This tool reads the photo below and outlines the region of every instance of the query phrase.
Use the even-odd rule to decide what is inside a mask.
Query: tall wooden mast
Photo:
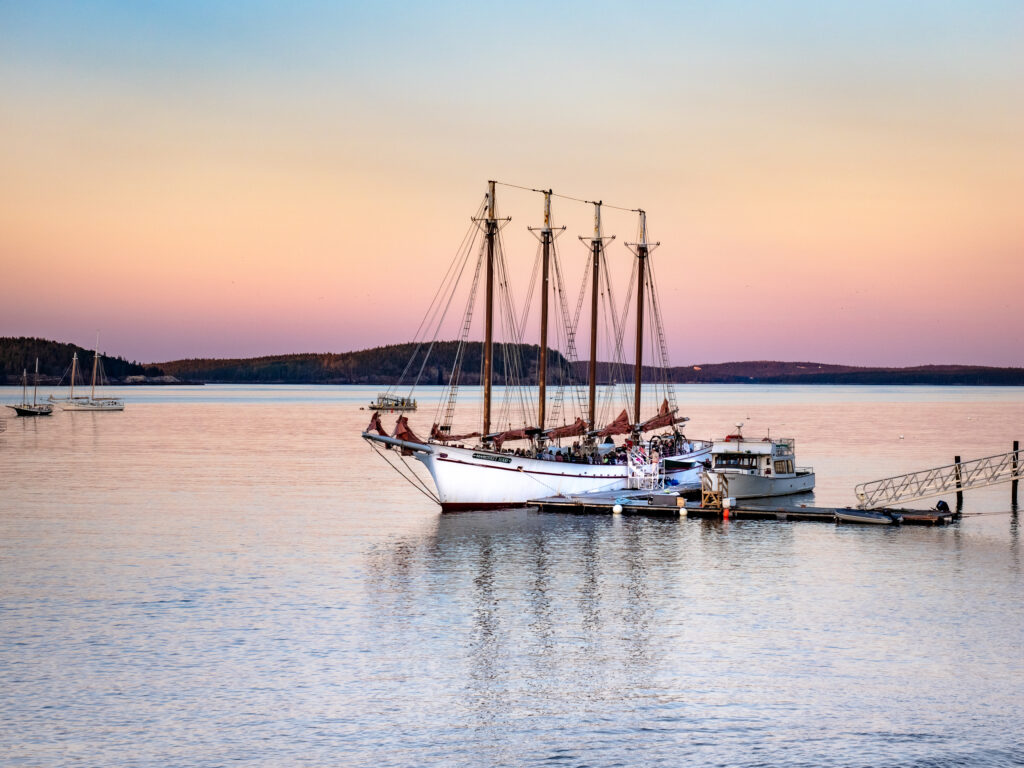
[[[644,308],[646,273],[646,263],[648,252],[646,226],[646,213],[641,209],[640,214],[641,228],[640,241],[637,245],[638,268],[637,287],[636,332],[634,380],[634,424],[641,424],[642,361],[643,363],[643,330]]]
[[[95,399],[95,389],[98,364],[98,354],[99,332],[97,330],[96,345],[94,352],[94,360],[93,364],[91,388],[90,399]]]
[[[544,191],[544,223],[541,231],[542,253],[542,267],[540,345],[538,368],[538,396],[539,400],[538,415],[538,428],[544,430],[546,423],[546,386],[548,338],[549,288],[549,275],[550,253],[553,238],[551,226],[551,198],[552,190]]]
[[[647,260],[652,250],[661,243],[649,243],[647,230],[645,210],[639,209],[640,221],[640,242],[632,244],[626,246],[635,246],[635,253],[638,259],[637,292],[635,356],[634,379],[634,424],[638,426],[641,422],[641,403],[642,381],[644,315],[645,303],[645,291],[647,279]]]
[[[484,437],[490,433],[492,390],[493,344],[493,309],[494,287],[494,248],[497,229],[495,194],[495,181],[491,180],[489,184],[488,199],[488,209],[485,232],[486,242],[486,292],[483,384],[484,388],[483,419],[482,432]]]
[[[602,249],[601,226],[601,201],[594,203],[594,233],[591,241],[592,255],[592,281],[591,304],[589,361],[588,370],[588,425],[591,430],[596,429],[596,401],[597,355],[598,310],[600,279],[600,257]]]

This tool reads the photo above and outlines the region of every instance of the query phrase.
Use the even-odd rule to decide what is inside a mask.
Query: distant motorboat
[[[771,438],[753,439],[742,436],[742,423],[738,423],[736,432],[714,442],[711,451],[712,466],[707,472],[711,490],[722,493],[723,497],[739,499],[778,496],[811,491],[816,483],[813,468],[795,466],[795,440],[791,438]]]
[[[417,411],[417,402],[414,398],[393,395],[386,393],[379,393],[375,401],[370,402],[369,407],[374,410],[385,412]]]
[[[90,396],[74,396],[74,390],[78,364],[77,351],[73,356],[70,379],[70,389],[68,398],[48,398],[53,402],[59,404],[62,410],[69,411],[123,411],[125,406],[122,398],[104,397],[97,398],[95,394],[98,374],[102,383],[104,378],[98,350],[99,338],[98,334],[94,355]]]
[[[53,411],[53,405],[48,403],[38,403],[37,399],[39,368],[39,359],[36,358],[33,398],[31,403],[28,402],[27,393],[27,369],[23,369],[23,395],[22,402],[18,404],[7,405],[14,410],[18,416],[36,416],[51,415]]]

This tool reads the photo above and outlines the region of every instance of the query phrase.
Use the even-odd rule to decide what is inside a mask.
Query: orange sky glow
[[[524,4],[499,10],[453,4],[105,4],[41,3],[0,5],[0,88],[5,106],[0,128],[0,335],[34,335],[89,345],[98,327],[105,351],[141,361],[356,349],[410,340],[491,178],[648,211],[672,362],[683,365],[757,358],[877,365],[944,363],[1024,365],[1020,309],[1024,285],[1024,6],[1018,3],[709,3],[705,5]],[[520,293],[525,290],[536,246],[524,227],[541,224],[541,196],[499,187],[499,210],[513,219],[504,236]],[[556,198],[553,217],[568,229],[558,242],[569,280],[579,279],[587,256],[576,235],[590,235],[591,209]],[[605,221],[615,279],[628,280],[635,216],[609,210]]]

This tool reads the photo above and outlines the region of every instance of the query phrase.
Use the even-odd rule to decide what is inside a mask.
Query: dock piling
[[[1019,464],[1019,441],[1014,439],[1012,449],[1013,453],[1012,460],[1012,471],[1015,478],[1018,472]],[[1011,508],[1016,513],[1018,504],[1018,480],[1014,478],[1011,482]]]
[[[961,457],[958,455],[954,457],[956,484],[956,509],[958,512],[962,509],[963,503],[962,480],[960,463],[961,465]]]

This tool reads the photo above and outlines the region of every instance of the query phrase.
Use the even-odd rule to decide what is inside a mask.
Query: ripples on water
[[[1024,760],[1020,723],[1024,697],[1024,624],[1018,523],[1009,514],[970,518],[951,528],[874,529],[809,523],[729,522],[545,515],[523,510],[442,516],[408,486],[400,485],[354,434],[365,424],[364,390],[204,388],[145,392],[124,414],[59,414],[45,422],[7,418],[0,448],[0,763],[12,765],[582,765],[875,766],[1020,765]],[[690,434],[712,434],[747,416],[798,437],[799,459],[819,468],[819,502],[848,503],[853,482],[969,456],[1001,451],[1024,425],[1024,397],[1014,390],[879,390],[875,400],[837,388],[779,388],[737,404],[736,388],[701,388]],[[1006,487],[967,493],[967,512],[1005,512]]]

